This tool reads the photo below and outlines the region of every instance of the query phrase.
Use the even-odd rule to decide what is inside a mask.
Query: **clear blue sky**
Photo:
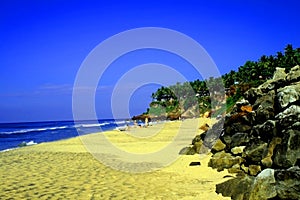
[[[300,31],[299,10],[300,4],[298,0],[275,1],[271,0],[227,1],[216,0],[208,1],[183,1],[154,1],[108,1],[47,0],[43,1],[33,0],[1,0],[0,8],[0,122],[33,121],[56,120],[72,119],[72,88],[78,69],[89,52],[104,40],[120,32],[130,29],[142,27],[162,27],[179,31],[189,36],[202,45],[214,60],[222,74],[236,69],[248,60],[258,60],[262,54],[269,55],[281,51],[289,43],[296,47],[300,47]],[[132,98],[129,113],[133,115],[145,111],[150,99],[150,95],[155,86],[147,86],[137,91]],[[109,91],[100,92],[96,97],[99,118],[110,118]],[[132,62],[129,54],[126,62],[120,64],[128,65],[127,70],[135,64],[141,64],[148,61],[163,62],[173,61],[179,58],[168,59],[168,55],[159,52],[156,60],[150,56],[142,62]],[[113,86],[120,72],[116,68],[111,74],[116,74],[115,78],[107,79],[104,84],[109,88]],[[195,79],[194,74],[191,70],[187,78],[191,80]],[[178,60],[177,64],[184,66],[184,61]],[[139,58],[143,57],[143,53],[137,56]]]

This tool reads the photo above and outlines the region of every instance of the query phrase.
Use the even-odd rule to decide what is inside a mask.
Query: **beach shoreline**
[[[196,118],[183,121],[168,122],[163,124],[154,125],[147,128],[131,128],[128,132],[114,130],[77,137],[53,142],[45,143],[16,149],[0,153],[0,171],[2,184],[0,188],[2,199],[16,198],[47,199],[47,198],[84,199],[188,199],[229,199],[215,193],[215,185],[226,180],[222,177],[228,175],[228,171],[218,172],[206,166],[211,155],[201,156],[198,155],[178,155],[175,161],[165,166],[145,172],[134,173],[114,169],[114,167],[101,163],[97,157],[89,152],[84,143],[91,140],[95,142],[94,138],[101,134],[105,135],[109,140],[113,144],[125,151],[135,154],[150,153],[162,149],[174,136],[174,130],[179,124],[184,123],[188,124],[199,123]],[[178,145],[183,147],[191,143],[191,138],[186,138]],[[200,162],[201,166],[188,166],[192,162]],[[164,129],[153,135],[151,131],[162,128]],[[112,160],[119,165],[122,163],[117,159]],[[134,164],[130,167],[136,167],[143,166]],[[145,137],[146,132],[151,134]],[[142,146],[144,151],[139,150]],[[91,139],[85,141],[83,138]],[[206,122],[212,122],[212,119]]]

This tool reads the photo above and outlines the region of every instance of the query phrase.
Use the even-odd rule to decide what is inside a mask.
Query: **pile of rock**
[[[220,128],[215,130],[214,127],[202,137],[198,135],[202,140],[201,144],[207,148],[212,148],[213,156],[208,165],[219,170],[228,169],[229,172],[238,173],[237,178],[232,179],[218,185],[216,191],[225,196],[229,196],[233,199],[300,199],[300,108],[300,66],[295,66],[287,75],[283,68],[277,68],[273,78],[256,88],[252,88],[244,95],[244,99],[236,104],[232,112],[226,116],[224,121],[219,122],[216,126],[220,126],[224,122],[224,131],[220,134]],[[221,137],[216,140],[216,135]]]

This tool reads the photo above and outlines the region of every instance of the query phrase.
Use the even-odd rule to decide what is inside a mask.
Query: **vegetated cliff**
[[[194,138],[192,149],[199,153],[206,149],[211,149],[213,155],[208,165],[220,171],[227,168],[230,173],[237,173],[237,177],[229,180],[216,186],[216,192],[220,193],[224,196],[228,196],[235,200],[274,199],[300,199],[300,106],[300,66],[294,66],[287,75],[284,68],[277,68],[273,78],[256,88],[252,88],[244,94],[244,99],[236,103],[234,109],[209,130],[203,134]]]
[[[133,118],[143,120],[145,117],[155,119],[169,119],[173,120],[183,118],[197,117],[201,114],[211,110],[216,115],[221,114],[231,109],[235,102],[239,99],[240,95],[250,88],[256,87],[272,77],[273,74],[277,67],[281,67],[288,71],[294,66],[300,65],[300,48],[293,48],[291,44],[289,44],[285,47],[283,52],[278,52],[274,55],[262,55],[261,58],[256,61],[246,61],[244,65],[239,67],[237,71],[232,70],[221,77],[211,77],[205,80],[197,80],[181,83],[169,86],[163,86],[159,88],[151,95],[152,100],[146,112]],[[223,107],[224,94],[223,96],[224,88],[227,96],[227,107]],[[218,91],[219,95],[214,94]],[[221,104],[216,105],[217,102]]]

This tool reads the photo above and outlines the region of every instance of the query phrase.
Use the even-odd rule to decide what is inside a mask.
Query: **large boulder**
[[[244,149],[242,157],[246,159],[249,162],[253,164],[260,164],[260,161],[264,158],[267,153],[267,148],[268,144],[265,142],[258,140],[254,141],[256,142],[252,142],[250,146],[246,146],[246,148]]]
[[[291,106],[287,108],[282,112],[281,112],[276,115],[276,119],[278,120],[281,131],[282,130],[292,127],[295,123],[299,122],[300,116],[300,106],[298,105],[291,105]]]
[[[219,152],[224,150],[226,147],[226,146],[219,138],[214,145],[211,151],[213,153]]]
[[[248,200],[250,196],[251,189],[254,181],[254,177],[245,175],[246,176],[239,176],[236,178],[235,178],[228,180],[227,181],[216,185],[216,191],[217,193],[221,193],[223,196],[230,197],[234,200]]]
[[[300,80],[300,66],[298,65],[292,68],[291,69],[289,73],[287,74],[286,79],[288,82],[295,82]]]
[[[251,135],[247,133],[239,132],[238,132],[232,136],[230,140],[231,142],[227,145],[231,148],[230,149],[238,146],[242,146],[247,144],[249,143],[251,139]]]
[[[285,132],[280,145],[277,145],[274,151],[274,165],[280,168],[288,168],[296,165],[296,164],[300,158],[300,131],[298,130],[292,130],[290,129]]]
[[[245,91],[244,96],[249,102],[249,103],[253,105],[256,101],[256,100],[264,95],[262,91],[258,88],[251,88],[246,92]]]
[[[276,190],[278,195],[278,199],[295,200],[299,200],[300,198],[300,171],[299,167],[293,167],[286,170],[276,170],[274,174],[274,175],[276,182]]]
[[[215,144],[220,137],[223,132],[224,119],[222,117],[217,123],[212,126],[213,127],[204,133],[200,135],[203,141],[203,145],[209,149],[212,149]]]
[[[265,95],[257,99],[253,106],[253,107],[255,111],[255,119],[257,123],[260,123],[265,121],[269,119],[273,119],[275,115],[275,110],[274,106],[275,98],[275,93],[274,91],[270,91]]]
[[[196,154],[196,152],[194,148],[190,147],[185,147],[179,151],[179,154],[182,155],[192,155]]]
[[[277,95],[279,106],[279,107],[281,110],[285,108],[289,105],[299,100],[300,92],[300,84],[298,83],[295,84],[286,86],[286,87],[278,89],[278,93]]]
[[[281,144],[282,140],[280,137],[274,137],[271,142],[270,142],[268,146],[268,150],[266,155],[261,161],[262,165],[265,167],[272,167],[273,163],[272,156],[273,158],[274,153],[274,149],[275,149],[277,145]]]
[[[222,194],[223,196],[230,197],[234,200],[282,200],[299,200],[300,194],[300,167],[293,167],[286,170],[276,170],[269,168],[267,168],[262,171],[256,176],[243,175],[239,174],[237,177],[216,185],[216,192]]]
[[[230,168],[236,164],[241,164],[244,160],[242,157],[238,156],[233,156],[229,153],[227,153],[223,151],[219,152],[218,152],[215,154],[213,156],[210,160],[208,164],[208,166],[218,170],[219,171],[221,171],[225,169],[229,169]]]
[[[250,200],[265,200],[276,197],[277,194],[276,189],[276,181],[274,175],[274,169],[272,169],[268,168],[259,173],[255,179],[255,180],[252,187],[251,192],[249,199]]]
[[[277,135],[277,122],[274,120],[268,120],[261,124],[260,124],[253,126],[252,133],[255,137],[256,136],[260,137],[263,141],[268,142],[274,137]]]
[[[272,79],[277,81],[278,80],[283,80],[285,79],[287,74],[286,75],[285,68],[282,68],[276,67],[276,71],[275,71]]]

